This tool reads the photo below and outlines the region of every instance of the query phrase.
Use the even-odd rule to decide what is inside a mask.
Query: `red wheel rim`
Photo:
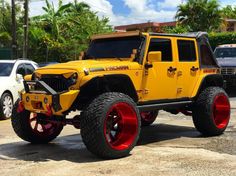
[[[138,131],[138,120],[137,115],[133,107],[126,103],[121,102],[123,103],[118,103],[113,105],[108,112],[105,119],[104,126],[104,133],[106,141],[110,146],[111,147],[116,150],[124,150],[130,147],[133,143],[137,135]]]
[[[47,137],[55,133],[55,132],[58,128],[58,124],[56,122],[52,122],[46,121],[40,122],[38,118],[38,114],[34,113],[30,113],[30,117],[29,120],[30,126],[33,132],[38,135],[42,137]]]
[[[143,121],[147,122],[151,122],[155,121],[156,118],[155,113],[156,112],[141,112],[141,117]]]
[[[223,94],[215,97],[213,104],[213,116],[214,122],[217,127],[217,128],[221,129],[226,127],[229,121],[230,117],[230,104],[228,98]]]

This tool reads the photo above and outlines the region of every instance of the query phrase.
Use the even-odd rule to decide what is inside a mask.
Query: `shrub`
[[[209,41],[213,49],[217,48],[216,47],[216,46],[224,44],[236,44],[236,32],[223,32],[221,33],[210,33],[209,36]]]

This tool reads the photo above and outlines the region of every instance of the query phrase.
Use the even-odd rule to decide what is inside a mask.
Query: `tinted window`
[[[151,40],[149,48],[149,52],[152,51],[161,51],[162,53],[162,61],[172,61],[172,53],[171,40],[167,39],[151,39]]]
[[[177,43],[178,45],[178,49],[179,61],[196,61],[196,54],[195,45],[194,41],[180,40],[178,40]]]
[[[33,73],[35,69],[34,68],[31,64],[25,64],[26,74],[32,74]]]
[[[13,63],[0,63],[0,76],[10,76],[12,69],[14,65]]]
[[[207,45],[203,44],[200,49],[201,49],[201,61],[202,65],[209,66],[215,65],[213,66],[217,65],[216,64],[214,60],[212,53],[211,55],[211,50],[209,49]]]
[[[17,71],[16,73],[21,75],[24,76],[25,76],[25,69],[23,64],[22,64],[18,66]]]
[[[217,58],[225,58],[230,57],[228,58],[235,57],[236,57],[236,48],[217,48],[215,52],[216,59]]]
[[[133,53],[133,49],[138,49],[140,46],[142,42],[142,38],[138,36],[134,36],[136,37],[126,37],[116,38],[100,39],[94,40],[91,42],[89,47],[86,53],[85,59],[102,58],[130,58],[132,53]]]

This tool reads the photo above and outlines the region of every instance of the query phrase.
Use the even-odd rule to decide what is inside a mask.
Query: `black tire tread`
[[[201,92],[194,105],[193,110],[193,122],[197,130],[201,133],[206,136],[214,136],[222,134],[225,130],[227,126],[225,128],[221,129],[217,128],[212,117],[212,106],[214,97],[218,94],[223,94],[228,97],[228,96],[224,90],[222,88],[218,87],[209,87],[207,88]]]
[[[81,135],[84,143],[89,151],[96,155],[100,157],[109,159],[122,157],[127,156],[132,149],[133,149],[136,144],[139,137],[140,129],[140,119],[139,112],[136,106],[136,105],[130,97],[122,93],[112,92],[108,92],[110,93],[106,93],[102,94],[93,100],[86,109],[82,112],[81,123]],[[130,146],[127,150],[121,151],[118,152],[111,149],[106,142],[106,141],[103,134],[103,123],[104,117],[103,119],[104,113],[105,115],[107,111],[109,106],[116,101],[120,101],[129,103],[133,106],[137,114],[139,126],[138,129],[138,135],[132,146]]]
[[[12,126],[16,134],[22,139],[31,143],[36,144],[42,144],[47,143],[51,141],[57,137],[61,132],[63,128],[63,125],[60,126],[55,133],[51,134],[51,135],[46,137],[42,137],[33,133],[32,129],[29,124],[28,120],[29,120],[28,118],[30,114],[30,112],[25,110],[23,112],[19,113],[17,111],[19,100],[17,100],[13,108],[13,114],[11,120]]]
[[[156,116],[156,118],[151,121],[146,121],[142,119],[142,116],[141,119],[141,125],[142,127],[149,126],[154,123],[158,115],[159,111],[158,110],[154,112],[154,116]]]

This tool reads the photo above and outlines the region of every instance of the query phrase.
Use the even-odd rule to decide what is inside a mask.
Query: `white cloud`
[[[183,0],[164,0],[164,2],[161,2],[157,4],[159,5],[161,9],[176,9],[176,7],[180,4],[184,2]]]
[[[160,22],[167,21],[173,21],[176,11],[176,7],[183,1],[187,1],[185,0],[166,0],[162,1],[154,0],[122,0],[125,6],[126,6],[130,9],[130,13],[127,15],[118,15],[114,14],[113,9],[114,8],[111,3],[107,0],[78,0],[78,2],[84,2],[91,6],[91,10],[96,11],[99,17],[109,17],[111,26],[112,25],[119,25],[137,23],[145,22],[150,21]],[[31,10],[31,15],[38,15],[44,13],[43,9],[42,11],[42,6],[45,5],[45,2],[31,2],[30,8]],[[221,0],[221,5],[224,6],[227,4],[233,5],[231,4],[236,4],[235,0]],[[50,2],[54,2],[55,6],[57,6],[57,4],[58,0],[49,0]],[[67,3],[72,1],[74,0],[63,0],[63,3]]]
[[[128,17],[130,22],[133,23],[143,22],[152,21],[159,21],[157,22],[166,21],[173,21],[174,19],[175,11],[171,10],[161,10],[157,11],[155,8],[155,5],[152,3],[155,1],[145,0],[138,0],[140,1],[132,0],[123,0],[126,6],[127,5],[131,10],[131,12]]]

